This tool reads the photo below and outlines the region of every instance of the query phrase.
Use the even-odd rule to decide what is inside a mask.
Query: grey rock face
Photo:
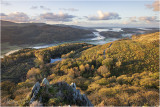
[[[76,89],[76,84],[72,82],[70,86],[75,89]]]
[[[34,102],[36,98],[40,89],[40,83],[39,82],[35,82],[37,83],[33,86],[31,94],[30,98],[31,96],[30,104],[32,104],[33,100]]]
[[[73,90],[73,100],[76,102],[83,102],[83,105],[88,106],[93,106],[89,99],[87,98],[85,94],[81,95],[80,90],[77,90],[76,88],[76,84],[75,83],[71,83],[70,87],[71,86]],[[85,103],[84,104],[84,102],[85,102]]]
[[[59,96],[62,101],[66,100],[70,103],[66,103],[68,104],[81,106],[93,106],[92,104],[85,94],[81,94],[80,90],[78,89],[76,89],[76,85],[75,83],[71,83],[71,85],[70,85],[65,82],[59,82],[55,84],[51,84],[51,86],[46,78],[44,78],[41,84],[41,87],[39,82],[38,82],[33,86],[32,91],[30,97],[31,98],[30,102],[30,106],[42,106],[43,102],[46,97],[47,94],[48,98],[48,99],[53,98],[59,98]],[[45,91],[48,90],[50,87],[50,89],[54,89],[54,86],[56,90],[57,88],[57,90],[54,94],[49,92],[50,91]],[[40,89],[44,90],[40,92],[39,91]]]
[[[84,93],[82,96],[82,98],[85,102],[86,100],[86,106],[93,106],[91,102],[86,96]]]
[[[50,85],[49,84],[49,82],[45,77],[42,81],[41,85],[44,86]]]

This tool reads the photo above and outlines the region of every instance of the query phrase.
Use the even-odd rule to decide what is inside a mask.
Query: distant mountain
[[[45,23],[18,23],[7,21],[1,20],[1,26],[22,26],[35,25],[39,26],[46,25]]]
[[[7,21],[5,21],[1,20],[1,26],[15,26],[19,24],[13,22]]]
[[[86,36],[92,34],[92,32],[88,30],[84,29],[73,28],[73,27],[68,26],[64,26],[50,25],[43,23],[17,23],[6,21],[1,21],[1,27],[2,25],[1,33],[2,31],[1,42],[4,43],[9,43],[13,45],[31,44],[36,44],[43,43],[48,44],[57,42],[68,41],[76,40],[88,38],[92,37],[90,36]]]
[[[56,24],[56,26],[66,27],[70,27],[75,28],[88,30],[92,31],[96,31],[94,28],[90,27],[86,27],[74,25],[70,25],[60,24]]]

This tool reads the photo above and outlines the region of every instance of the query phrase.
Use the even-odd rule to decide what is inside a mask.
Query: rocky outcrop
[[[41,85],[44,86],[50,85],[49,84],[49,82],[45,77],[42,81]]]
[[[76,85],[75,83],[71,83],[70,85],[65,82],[60,82],[53,84],[49,84],[48,80],[45,78],[44,78],[41,83],[41,86],[39,82],[35,82],[37,83],[33,86],[32,91],[30,97],[30,106],[38,105],[41,106],[54,106],[65,105],[69,105],[86,106],[93,106],[92,104],[85,94],[81,94],[80,90],[78,89],[76,89]]]
[[[82,106],[93,106],[89,99],[87,98],[85,94],[81,94],[79,89],[78,91],[76,88],[76,84],[75,83],[71,83],[70,87],[71,86],[73,90],[73,100],[76,102],[80,101],[84,102],[84,105]]]
[[[33,86],[32,91],[30,97],[31,97],[30,104],[32,104],[32,102],[36,100],[38,93],[40,89],[40,83],[39,82],[35,82],[37,83]]]

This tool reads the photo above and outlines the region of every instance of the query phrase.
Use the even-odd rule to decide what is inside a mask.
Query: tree
[[[110,72],[108,68],[104,65],[102,66],[101,66],[97,69],[97,73],[102,76],[106,78],[107,77],[109,77],[111,73]]]
[[[41,70],[38,68],[34,68],[34,67],[30,69],[27,73],[27,78],[29,78],[36,79],[36,80],[40,78],[40,76]]]

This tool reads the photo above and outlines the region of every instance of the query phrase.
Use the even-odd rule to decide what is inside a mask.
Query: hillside
[[[8,21],[0,20],[1,21],[1,25],[2,27],[7,26],[22,26],[35,25],[39,26],[46,25],[45,23],[17,23]]]
[[[1,85],[2,89],[2,105],[28,105],[28,95],[30,95],[32,88],[36,82],[41,82],[45,77],[49,82],[50,80],[49,84],[53,84],[54,88],[49,91],[53,93],[57,93],[56,89],[57,85],[56,84],[60,82],[65,82],[69,84],[74,82],[81,93],[86,95],[93,105],[106,106],[112,106],[110,105],[119,106],[159,106],[159,32],[155,32],[157,33],[145,34],[137,36],[133,35],[131,39],[123,39],[102,45],[98,45],[96,46],[84,43],[65,44],[57,46],[41,49],[24,49],[14,53],[1,59],[2,63],[2,81]],[[48,100],[43,101],[43,105],[56,105],[54,106],[63,105],[75,105],[77,104],[65,102],[64,97],[60,97],[59,99],[49,100],[53,97],[50,93],[51,97],[41,97]],[[61,56],[62,60],[50,64],[51,57],[53,59]],[[63,93],[67,92],[64,89],[62,92]]]
[[[49,25],[41,23],[15,23],[7,21],[1,21],[1,43],[8,43],[11,45],[30,45],[44,43],[42,44],[47,44],[68,41],[83,39],[90,38],[93,36],[89,35],[93,33],[91,31],[82,29],[74,28],[67,26],[62,27],[64,26]]]

